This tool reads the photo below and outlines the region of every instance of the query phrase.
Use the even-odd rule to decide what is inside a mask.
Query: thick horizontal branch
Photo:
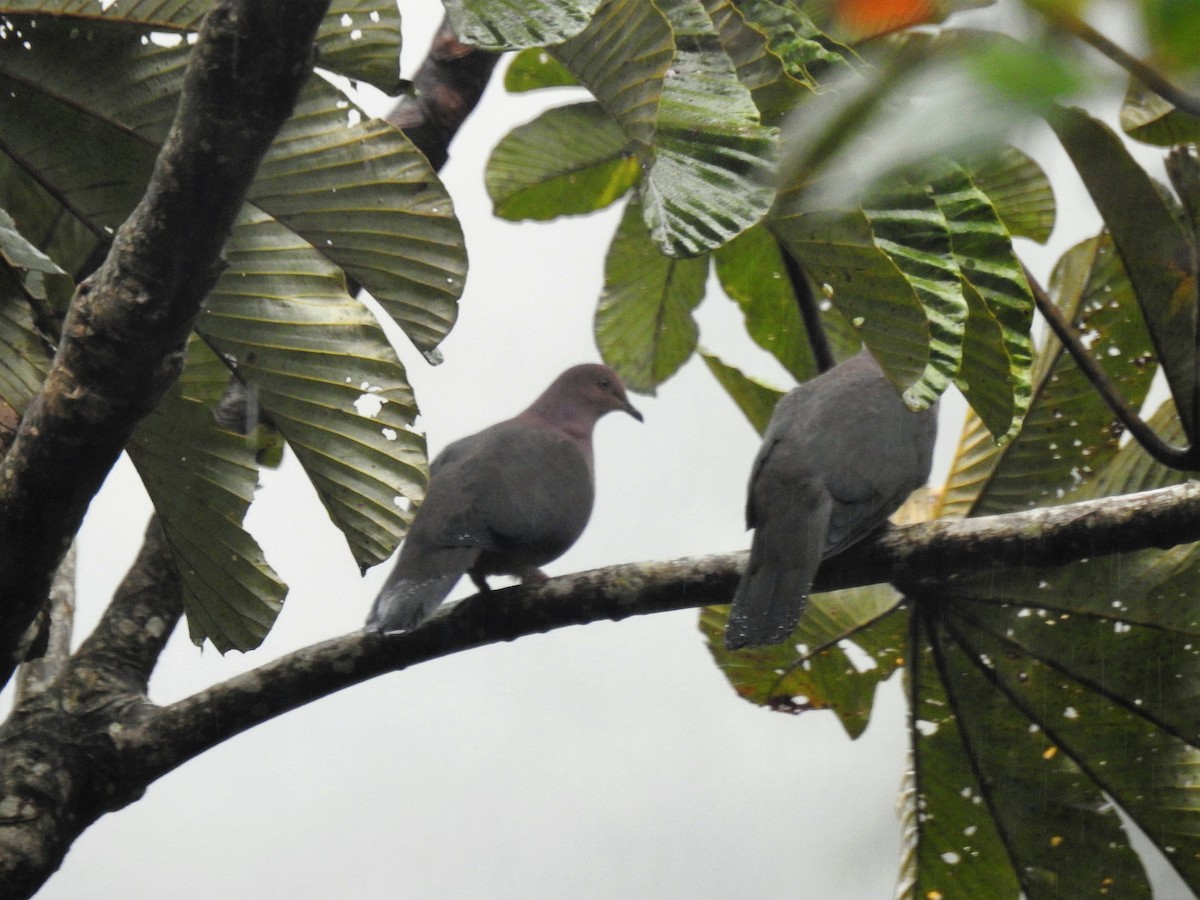
[[[151,714],[143,723],[116,736],[120,754],[138,760],[146,783],[234,735],[292,709],[375,676],[476,647],[571,625],[729,602],[747,557],[743,552],[657,563],[626,564],[552,579],[538,586],[516,587],[468,598],[410,633],[392,636],[354,633],[308,647]],[[1004,515],[891,528],[826,563],[818,574],[816,590],[830,590],[892,580],[907,584],[939,578],[952,573],[1009,566],[1053,565],[1103,555],[1200,541],[1200,482],[1148,492]]]
[[[52,574],[79,525],[89,503],[141,418],[153,409],[181,370],[184,343],[202,303],[220,270],[220,254],[256,169],[312,70],[315,33],[329,0],[230,1],[217,4],[207,17],[188,68],[177,114],[161,151],[143,199],[118,232],[103,266],[79,286],[63,326],[63,335],[46,382],[25,415],[13,443],[0,465],[0,659],[0,680],[7,680],[13,648],[45,599]]]

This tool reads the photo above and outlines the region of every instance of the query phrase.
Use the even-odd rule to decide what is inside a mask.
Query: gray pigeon
[[[546,579],[539,567],[559,557],[576,542],[590,517],[594,494],[592,434],[597,420],[610,411],[623,410],[641,422],[643,416],[629,403],[622,380],[613,370],[598,364],[582,364],[564,371],[528,409],[518,415],[450,444],[433,460],[428,492],[408,532],[396,564],[374,602],[365,627],[387,633],[410,630],[430,616],[465,572],[481,591],[488,591],[487,575],[514,574],[526,582]]]
[[[777,643],[787,638],[798,622],[821,560],[853,545],[881,525],[929,475],[937,425],[936,405],[917,414],[908,409],[871,354],[866,350],[791,391],[776,406],[750,476],[746,526],[755,530],[747,568],[735,592],[724,640],[728,649]]]

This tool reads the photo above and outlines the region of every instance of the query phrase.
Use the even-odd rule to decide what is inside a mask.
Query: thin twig
[[[1026,266],[1024,272],[1039,311],[1044,316],[1052,330],[1079,367],[1122,424],[1152,458],[1174,470],[1188,471],[1200,468],[1200,456],[1193,447],[1181,448],[1170,445],[1163,441],[1143,419],[1129,407],[1108,375],[1081,344],[1069,324]]]
[[[1153,67],[1129,53],[1076,16],[1066,11],[1062,4],[1048,4],[1032,0],[1025,0],[1028,4],[1056,25],[1092,47],[1136,78],[1151,90],[1180,110],[1191,115],[1200,116],[1200,98],[1182,89]]]
[[[807,277],[800,265],[781,243],[779,248],[794,296],[795,296],[811,350],[819,371],[823,372],[833,368],[837,361],[832,351],[820,317],[820,312]]]

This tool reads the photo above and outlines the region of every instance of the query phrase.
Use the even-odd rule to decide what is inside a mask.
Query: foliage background
[[[737,702],[700,639],[694,610],[569,630],[465,654],[358,687],[261,726],[152,785],[145,800],[98,822],[77,842],[42,897],[266,895],[320,898],[348,888],[360,897],[689,896],[890,896],[900,845],[894,805],[905,757],[904,708],[897,679],[887,684],[866,736],[851,744],[832,714],[793,719]],[[412,351],[403,356],[423,408],[432,451],[525,405],[563,366],[596,356],[591,328],[606,246],[620,213],[612,209],[586,219],[515,226],[494,220],[482,184],[483,163],[493,144],[513,123],[531,119],[546,98],[505,96],[498,80],[456,141],[444,177],[464,225],[472,267],[458,325],[443,347],[447,362],[432,370]],[[585,538],[550,570],[564,572],[629,560],[669,558],[744,548],[743,485],[758,439],[696,358],[653,399],[640,399],[648,423],[605,420],[598,434],[599,503]],[[387,566],[362,578],[305,481],[290,463],[267,474],[250,525],[292,594],[261,651],[245,656],[197,652],[180,629],[151,685],[163,702],[326,636],[357,628]],[[138,546],[149,507],[125,464],[93,507],[81,539],[79,633],[87,633]],[[1042,280],[1059,252],[1095,230],[1097,219],[1044,128],[1025,140],[1056,182],[1061,222],[1048,249],[1022,243],[1021,251]],[[751,373],[788,383],[745,339],[736,307],[713,296],[698,311],[702,343]],[[440,16],[439,3],[405,1],[406,75],[416,65]],[[936,484],[953,447],[961,405],[947,402]],[[1115,93],[1091,106],[1111,118],[1120,96]],[[1176,896],[1168,880],[1159,882],[1160,896]]]

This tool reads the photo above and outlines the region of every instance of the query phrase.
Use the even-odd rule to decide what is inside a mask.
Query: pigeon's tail
[[[419,581],[389,578],[377,596],[366,622],[366,630],[390,633],[411,630],[430,616],[441,603],[461,576],[457,574]]]
[[[801,515],[762,524],[756,529],[746,570],[735,592],[724,638],[726,647],[731,650],[778,643],[786,639],[796,626],[807,601],[807,596],[821,560],[828,517]]]
[[[411,630],[433,614],[466,570],[476,559],[479,551],[474,548],[441,548],[436,553],[406,552],[406,547],[376,598],[366,622],[366,630],[390,633]]]

